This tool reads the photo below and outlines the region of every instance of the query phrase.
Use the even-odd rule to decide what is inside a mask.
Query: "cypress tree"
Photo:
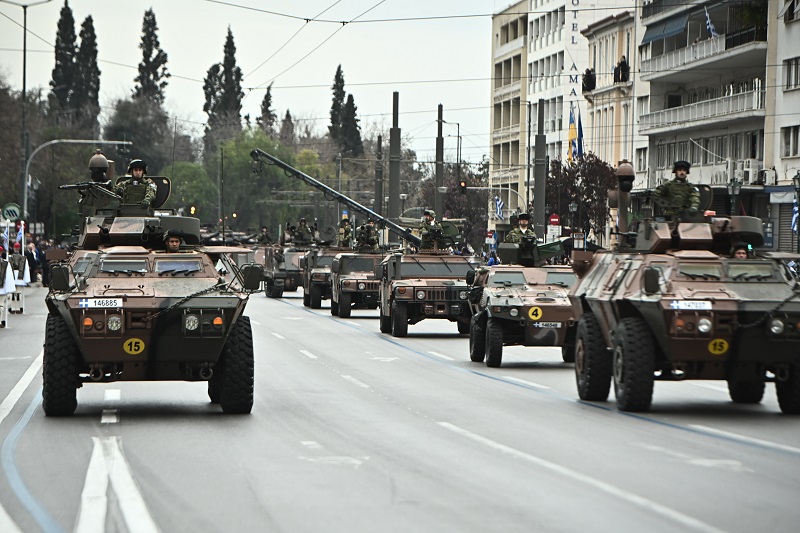
[[[341,146],[341,136],[342,118],[345,101],[344,78],[341,63],[337,68],[335,75],[334,82],[332,86],[333,95],[330,113],[331,123],[329,127],[329,133],[332,140]]]
[[[142,25],[142,38],[139,46],[142,51],[142,60],[138,66],[138,74],[135,80],[136,84],[133,90],[133,99],[145,98],[163,105],[164,99],[164,90],[168,83],[166,79],[170,77],[166,65],[168,56],[161,48],[157,34],[158,28],[153,10],[149,9],[145,12]]]
[[[357,117],[357,108],[354,102],[354,98],[352,94],[348,94],[346,103],[343,109],[340,136],[340,145],[342,149],[342,153],[349,153],[355,156],[363,155],[364,150],[360,132],[360,121]]]
[[[55,66],[52,72],[52,79],[50,83],[55,102],[55,107],[60,110],[70,110],[70,100],[74,90],[74,86],[77,75],[76,70],[76,43],[75,24],[72,11],[68,4],[68,0],[66,0],[61,10],[57,28],[57,32],[55,48]]]
[[[285,146],[293,147],[295,143],[295,126],[289,110],[287,108],[286,114],[282,121],[279,136],[280,143]]]
[[[72,105],[77,111],[80,117],[81,127],[87,133],[97,132],[98,128],[100,77],[100,72],[97,62],[98,51],[97,46],[97,39],[91,16],[87,16],[82,25],[80,35],[80,45],[78,49],[76,60],[76,67],[77,76],[75,82],[75,90],[72,96]]]
[[[262,130],[269,136],[274,136],[275,130],[275,124],[277,120],[277,116],[272,108],[272,94],[271,96],[272,83],[269,84],[261,104],[260,115],[256,120],[257,123]]]
[[[213,65],[208,71],[204,83],[205,102],[204,109],[208,116],[204,140],[205,154],[207,162],[212,152],[216,150],[218,140],[232,137],[241,132],[241,113],[242,101],[244,94],[241,88],[242,71],[236,64],[235,55],[236,50],[232,33],[229,26],[224,49],[223,63]]]

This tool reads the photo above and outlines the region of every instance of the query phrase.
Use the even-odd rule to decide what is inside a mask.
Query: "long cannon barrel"
[[[380,222],[393,233],[419,247],[421,243],[421,239],[406,229],[333,189],[273,156],[255,147],[251,152],[251,157],[256,161],[277,165],[289,174],[303,181],[307,184],[321,191],[327,195],[368,217]]]

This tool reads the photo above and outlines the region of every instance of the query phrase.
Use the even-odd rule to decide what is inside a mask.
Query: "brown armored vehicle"
[[[469,289],[465,281],[466,275],[480,266],[480,262],[477,258],[460,256],[432,252],[416,254],[390,254],[375,269],[376,278],[379,282],[380,331],[398,337],[406,337],[409,324],[413,325],[425,319],[444,319],[457,323],[459,333],[466,334],[470,331],[470,310],[468,300]]]
[[[467,282],[470,286],[469,300],[472,314],[469,345],[470,359],[474,362],[485,362],[488,367],[500,367],[502,360],[503,346],[517,345],[530,346],[561,346],[564,362],[574,362],[575,315],[568,297],[569,288],[576,280],[574,273],[567,266],[544,266],[546,259],[563,254],[561,241],[547,244],[525,243],[520,244],[502,243],[497,248],[503,264],[491,267],[483,267],[472,273],[467,273]]]
[[[340,253],[335,258],[331,266],[331,314],[344,318],[351,317],[351,309],[374,309],[378,308],[379,290],[379,281],[375,279],[375,267],[380,263],[384,256],[379,253]]]
[[[624,161],[618,169],[621,242],[614,251],[573,253],[573,267],[580,278],[569,294],[579,320],[576,337],[576,381],[580,399],[600,402],[607,398],[612,380],[619,409],[626,411],[649,411],[655,381],[695,379],[727,381],[730,397],[736,403],[760,403],[768,380],[775,383],[779,405],[784,413],[800,414],[800,287],[781,260],[782,254],[761,253],[746,259],[729,258],[733,243],[743,242],[755,247],[763,245],[762,220],[745,216],[717,217],[700,212],[660,217],[647,216],[633,233],[624,226],[633,176],[632,166]]]
[[[281,298],[284,291],[295,292],[298,288],[303,286],[302,271],[300,265],[300,260],[308,251],[311,247],[289,245],[285,246],[277,245],[258,245],[255,250],[255,262],[263,266],[264,276],[263,282],[266,295],[271,298]]]
[[[301,272],[304,294],[303,305],[317,310],[321,307],[321,300],[331,298],[331,265],[336,255],[343,250],[339,248],[313,248],[305,253],[299,260],[299,265]]]
[[[169,193],[169,179],[156,177],[158,192],[152,206],[124,206],[118,196],[94,182],[60,187],[81,191],[80,210],[85,217],[77,249],[54,263],[52,253],[50,285],[46,301],[48,310],[44,354],[43,406],[46,416],[69,416],[77,407],[77,389],[85,383],[124,381],[208,381],[208,396],[227,413],[248,413],[252,410],[254,385],[254,355],[250,321],[243,313],[251,291],[259,289],[262,276],[260,265],[250,264],[238,265],[234,255],[251,252],[248,248],[200,245],[200,226],[197,218],[176,216],[169,210],[159,210]],[[182,237],[180,251],[169,253],[165,250],[164,236],[168,233]]]

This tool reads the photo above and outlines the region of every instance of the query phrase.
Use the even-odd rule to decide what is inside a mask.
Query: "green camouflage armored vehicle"
[[[500,367],[502,360],[503,346],[517,345],[530,346],[561,346],[564,362],[574,362],[575,315],[568,297],[569,288],[576,280],[574,273],[567,266],[544,266],[547,258],[563,255],[563,248],[560,241],[541,245],[532,242],[518,244],[502,243],[497,247],[503,265],[483,267],[473,273],[468,273],[466,282],[471,286],[469,299],[472,314],[469,345],[470,359],[474,362],[485,362],[488,367]]]
[[[763,244],[762,220],[746,216],[721,217],[705,213],[710,197],[697,213],[684,212],[677,216],[654,217],[647,215],[633,232],[626,225],[633,170],[626,161],[618,168],[619,188],[616,199],[620,210],[619,245],[611,251],[573,253],[573,267],[579,278],[569,295],[578,318],[575,367],[578,395],[582,400],[605,401],[613,381],[618,408],[625,411],[649,411],[655,381],[704,380],[726,380],[732,402],[753,404],[761,402],[767,382],[774,382],[782,412],[800,414],[800,286],[783,263],[784,255],[765,253],[741,259],[730,257],[734,244],[742,242],[757,248]]]
[[[351,317],[351,309],[374,309],[378,307],[379,291],[379,281],[375,279],[375,268],[385,256],[380,253],[340,253],[335,258],[331,266],[331,314],[344,318]]]
[[[250,413],[253,404],[254,382],[254,349],[249,318],[243,315],[251,291],[259,289],[262,275],[259,264],[238,264],[234,256],[251,252],[248,248],[200,245],[199,219],[173,215],[173,211],[159,209],[169,194],[169,179],[155,176],[158,192],[151,206],[125,206],[120,198],[101,185],[93,182],[60,187],[81,192],[80,211],[85,217],[76,250],[51,263],[50,285],[46,300],[48,312],[44,346],[43,405],[46,416],[69,416],[77,407],[77,389],[86,383],[124,381],[207,381],[209,398],[227,413]],[[165,235],[180,236],[182,244],[177,252],[166,252]]]

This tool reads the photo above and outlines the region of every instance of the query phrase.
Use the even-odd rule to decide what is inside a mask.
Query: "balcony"
[[[679,128],[691,128],[704,126],[711,123],[718,126],[725,122],[752,117],[763,117],[765,113],[765,90],[755,90],[668,109],[647,114],[641,116],[639,122],[639,132],[648,135],[666,132]]]
[[[521,126],[518,122],[517,124],[506,126],[493,130],[492,135],[492,144],[504,143],[519,140]]]
[[[515,52],[521,49],[525,49],[527,42],[527,36],[523,35],[518,38],[501,45],[496,48],[494,52],[494,59],[496,60],[510,53]]]
[[[521,89],[522,85],[520,80],[518,80],[494,89],[493,96],[494,103],[498,103],[521,97]]]
[[[652,1],[643,5],[641,18],[643,20],[660,15],[664,15],[686,9],[688,5],[701,3],[701,0],[652,0]]]

